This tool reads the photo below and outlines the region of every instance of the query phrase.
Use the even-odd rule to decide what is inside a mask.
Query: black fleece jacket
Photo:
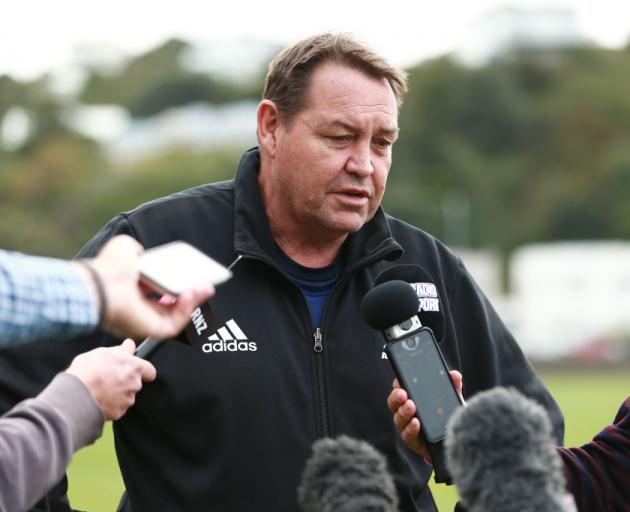
[[[549,411],[558,441],[564,436],[561,413],[506,328],[456,256],[430,235],[380,211],[361,230],[349,236],[343,251],[344,270],[325,307],[320,331],[323,350],[315,350],[315,333],[306,302],[299,288],[289,280],[274,258],[275,250],[257,184],[259,153],[254,148],[243,155],[234,181],[205,185],[153,201],[114,218],[82,249],[80,256],[92,255],[114,234],[129,233],[148,248],[174,240],[187,241],[226,265],[241,255],[231,280],[221,285],[211,303],[216,319],[208,341],[191,347],[177,343],[168,344],[153,358],[159,377],[138,395],[136,404],[115,426],[116,449],[133,512],[296,510],[296,487],[313,442],[323,436],[347,435],[368,441],[385,455],[396,483],[403,511],[436,511],[427,483],[431,468],[406,448],[394,426],[386,402],[394,375],[387,360],[382,358],[383,338],[366,324],[360,313],[361,300],[381,271],[394,264],[413,263],[427,268],[437,286],[446,321],[441,347],[449,367],[464,373],[464,396],[498,385],[513,386],[541,403]],[[223,328],[242,344],[216,344]]]

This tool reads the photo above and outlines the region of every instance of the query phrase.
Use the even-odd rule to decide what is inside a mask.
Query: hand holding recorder
[[[431,464],[431,458],[427,448],[426,442],[421,434],[421,425],[416,413],[416,405],[405,390],[400,385],[397,378],[393,382],[392,390],[387,400],[388,406],[393,415],[393,421],[403,440],[411,450],[423,456],[427,463]],[[449,373],[452,382],[463,403],[464,401],[461,396],[463,385],[463,381],[461,373],[452,369]]]
[[[102,328],[120,337],[165,339],[177,335],[190,320],[190,314],[196,306],[214,294],[213,284],[229,277],[229,271],[187,244],[179,242],[144,251],[142,246],[134,239],[126,235],[119,235],[109,240],[94,259],[76,263],[98,300]],[[148,297],[149,288],[173,295],[174,300],[159,302]]]
[[[141,390],[143,383],[153,381],[156,377],[156,369],[150,362],[134,357],[135,343],[127,338],[121,345],[109,347],[100,347],[81,354],[75,357],[65,372],[74,376],[81,380],[103,412],[106,420],[119,420],[135,402],[135,396]]]
[[[449,377],[449,371],[432,329],[421,323],[418,313],[423,309],[412,282],[431,291],[437,309],[437,292],[431,284],[430,277],[424,269],[416,265],[409,276],[409,268],[403,267],[384,272],[382,277],[399,277],[391,280],[386,279],[367,293],[362,304],[362,311],[367,322],[374,328],[381,331],[386,341],[385,352],[399,383],[413,401],[408,404],[405,397],[404,407],[400,413],[398,404],[389,401],[390,408],[395,415],[394,420],[403,435],[403,439],[414,446],[416,450],[433,464],[435,482],[451,484],[452,480],[447,467],[443,446],[447,422],[452,413],[462,405],[463,401],[460,394]],[[416,417],[413,421],[409,414]],[[412,439],[414,433],[417,440]]]

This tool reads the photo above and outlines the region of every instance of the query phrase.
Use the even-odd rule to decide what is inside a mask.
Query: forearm
[[[0,334],[0,345],[8,345],[48,337],[70,337],[94,329],[98,322],[98,300],[88,280],[75,263],[49,258],[37,257],[0,251]]]
[[[17,512],[28,509],[35,503],[56,483],[61,479],[74,451],[92,442],[100,436],[104,420],[103,413],[82,382],[73,376],[64,373],[59,375],[36,398],[23,401],[11,410],[0,419],[0,511]]]
[[[579,511],[601,510],[618,511],[627,510],[627,505],[630,498],[630,396],[622,406],[613,424],[608,426],[595,436],[591,442],[579,448],[558,448],[559,453],[564,463],[568,490],[574,495]]]

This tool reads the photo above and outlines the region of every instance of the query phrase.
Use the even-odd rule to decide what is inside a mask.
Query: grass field
[[[577,446],[589,441],[603,426],[611,422],[620,404],[630,392],[630,368],[623,369],[558,369],[554,370],[540,369],[540,375],[558,402],[565,416],[566,426],[565,445],[570,446]],[[107,425],[104,435],[95,445],[85,448],[76,454],[69,470],[70,496],[73,507],[90,512],[114,512],[123,488],[114,453],[111,426]],[[440,511],[452,511],[457,498],[454,488],[431,484]]]

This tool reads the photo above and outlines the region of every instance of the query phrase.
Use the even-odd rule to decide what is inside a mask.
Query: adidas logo
[[[208,342],[202,345],[203,352],[208,353],[222,352],[257,351],[257,343],[250,341],[233,319],[227,321],[224,327],[220,327],[215,334],[208,336]]]

